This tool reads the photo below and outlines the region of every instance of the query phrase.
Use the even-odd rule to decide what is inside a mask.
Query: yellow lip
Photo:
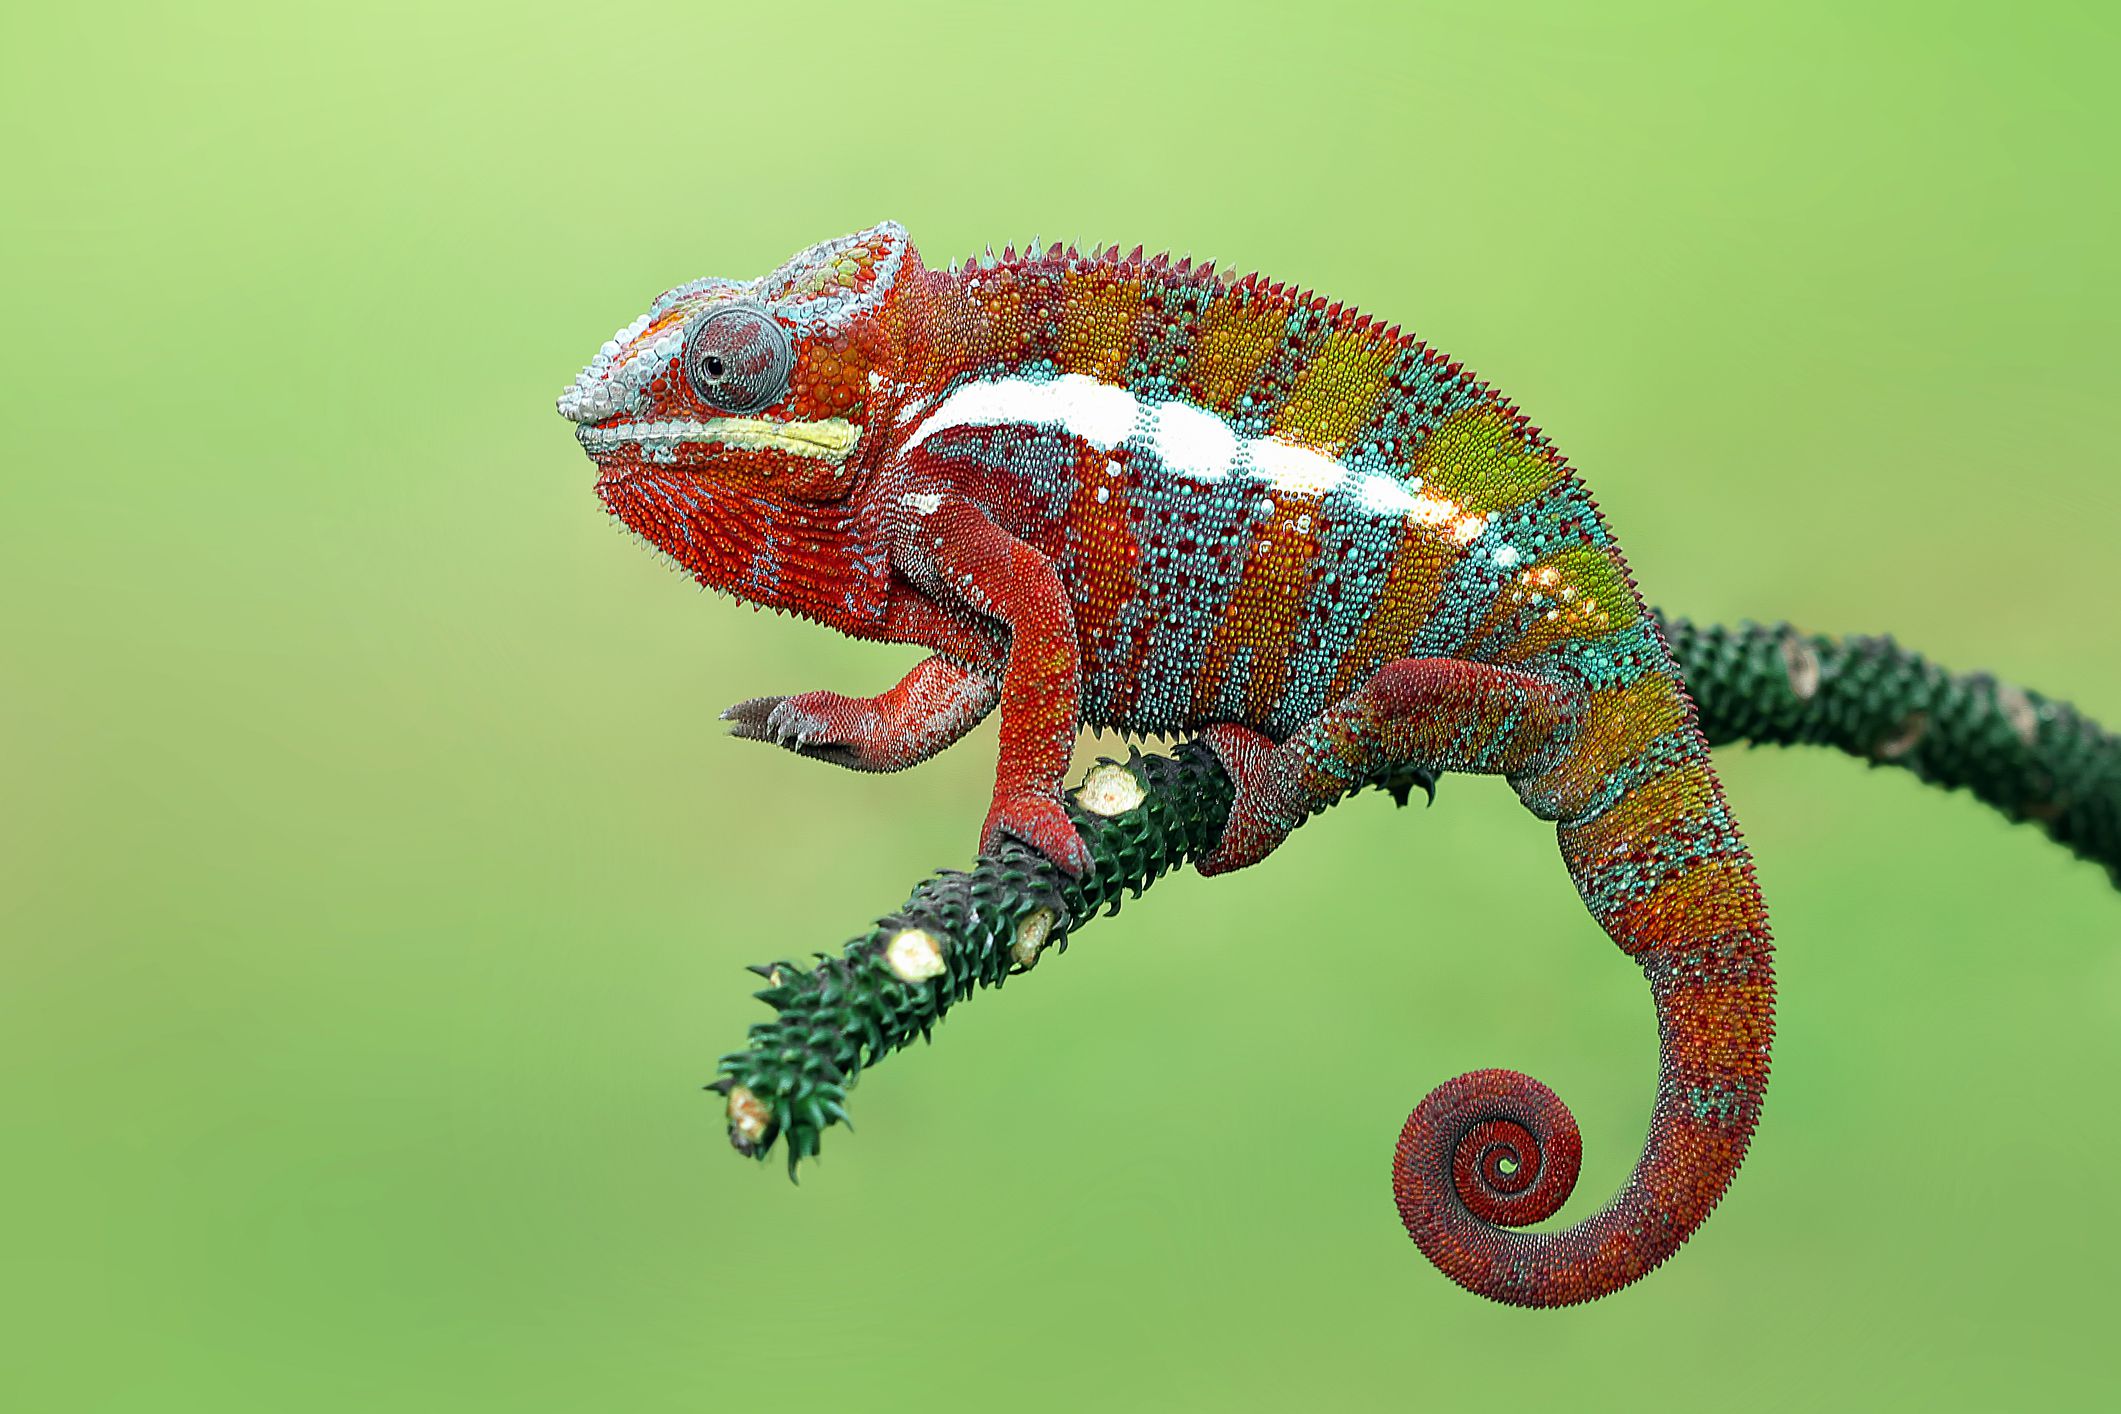
[[[730,417],[699,420],[645,420],[577,427],[577,434],[584,447],[592,452],[617,450],[623,444],[638,444],[644,448],[710,443],[745,450],[778,450],[797,456],[834,461],[843,460],[859,441],[860,429],[846,419],[833,418],[811,421],[782,422],[761,418]]]

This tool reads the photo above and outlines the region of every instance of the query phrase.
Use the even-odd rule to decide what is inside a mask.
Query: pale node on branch
[[[1997,704],[2018,737],[2025,746],[2032,747],[2037,744],[2039,725],[2039,712],[2024,691],[2008,683],[1997,683],[1994,689],[1994,696]]]
[[[755,1146],[761,1143],[769,1125],[771,1116],[768,1107],[748,1088],[740,1084],[732,1087],[727,1097],[726,1114],[731,1134],[747,1144]]]
[[[946,970],[940,944],[932,934],[917,928],[908,928],[892,936],[885,945],[884,954],[886,964],[895,976],[906,983],[915,983],[942,975]]]
[[[1905,754],[1919,744],[1925,735],[1929,724],[1928,713],[1917,709],[1903,718],[1894,734],[1878,743],[1874,750],[1876,756],[1884,760],[1893,760]]]
[[[1821,669],[1816,655],[1809,644],[1793,633],[1782,639],[1781,650],[1791,689],[1800,702],[1809,701],[1815,694],[1820,683]]]
[[[1093,768],[1085,777],[1077,792],[1078,803],[1089,813],[1108,818],[1124,814],[1140,806],[1146,798],[1146,791],[1134,772],[1123,766],[1111,763],[1105,763]]]
[[[1011,958],[1018,967],[1027,970],[1034,965],[1048,940],[1055,915],[1050,909],[1040,908],[1033,911],[1018,924],[1010,949]]]

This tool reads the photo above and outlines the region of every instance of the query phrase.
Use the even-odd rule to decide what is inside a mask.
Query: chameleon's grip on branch
[[[747,1049],[724,1056],[713,1088],[727,1096],[731,1141],[741,1152],[762,1156],[780,1139],[791,1167],[818,1152],[823,1129],[846,1118],[844,1099],[860,1070],[921,1036],[955,1003],[1028,967],[1090,918],[1216,845],[1232,800],[1232,786],[1213,752],[1188,743],[1169,756],[1148,755],[1100,765],[1069,798],[1069,815],[1091,851],[1092,865],[1079,879],[1014,841],[979,859],[969,873],[941,872],[918,886],[907,903],[841,952],[806,969],[788,960],[756,968],[771,984],[758,994],[778,1015],[752,1028]],[[1802,635],[1786,626],[1698,627],[1660,618],[1711,743],[1824,744],[1948,788],[1964,787],[2014,820],[2031,820],[2079,855],[2104,866],[2121,888],[2121,742],[2071,706],[1979,674],[1955,676],[1885,638]],[[1413,781],[1371,781],[1403,798]]]

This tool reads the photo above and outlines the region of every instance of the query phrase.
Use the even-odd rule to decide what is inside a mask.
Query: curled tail
[[[1408,1118],[1395,1153],[1394,1189],[1403,1222],[1422,1251],[1459,1285],[1502,1302],[1528,1306],[1567,1305],[1600,1297],[1643,1276],[1674,1253],[1710,1213],[1737,1172],[1760,1114],[1768,1075],[1773,1021],[1772,945],[1765,910],[1744,844],[1724,802],[1689,700],[1668,664],[1622,688],[1591,693],[1580,727],[1559,761],[1513,783],[1536,812],[1558,820],[1561,850],[1584,903],[1615,943],[1643,968],[1656,1007],[1662,1049],[1657,1094],[1643,1155],[1625,1185],[1601,1211],[1566,1229],[1532,1233],[1512,1231],[1555,1214],[1573,1189],[1581,1147],[1574,1119],[1553,1092],[1528,1076],[1505,1070],[1476,1071],[1435,1089]]]

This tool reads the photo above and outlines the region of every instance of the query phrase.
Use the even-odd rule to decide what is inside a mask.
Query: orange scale
[[[1687,943],[1716,932],[1748,930],[1754,926],[1763,913],[1751,871],[1743,859],[1705,861],[1661,882],[1650,894],[1628,901],[1602,921],[1608,933],[1633,955],[1661,952],[1675,943]]]

